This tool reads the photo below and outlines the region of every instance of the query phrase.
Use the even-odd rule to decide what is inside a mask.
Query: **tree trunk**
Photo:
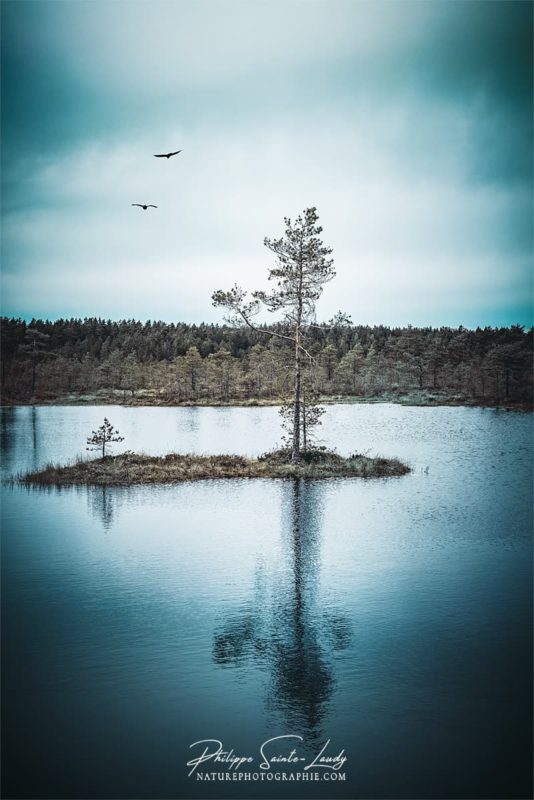
[[[303,393],[302,402],[302,416],[303,438],[303,448],[305,454],[307,451],[307,442],[306,419],[306,404],[305,393]]]
[[[102,445],[102,457],[104,460],[105,456],[105,443],[103,440]]]
[[[291,463],[297,463],[300,459],[300,423],[301,403],[300,399],[301,389],[301,362],[299,342],[299,335],[297,334],[296,340],[295,373],[294,403],[293,416],[293,433],[292,452]]]
[[[299,261],[299,280],[298,299],[297,316],[295,330],[295,377],[294,400],[293,427],[293,435],[291,463],[298,463],[300,459],[300,432],[301,394],[301,356],[300,345],[302,314],[302,299],[303,271],[302,254]]]

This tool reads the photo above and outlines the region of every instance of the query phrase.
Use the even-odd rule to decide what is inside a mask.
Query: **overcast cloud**
[[[3,314],[27,317],[92,316],[195,321],[222,319],[210,301],[211,291],[239,282],[251,289],[263,286],[271,261],[262,238],[281,234],[284,216],[295,216],[307,206],[317,205],[326,243],[333,247],[337,277],[326,289],[317,316],[328,319],[340,307],[360,323],[481,326],[531,322],[532,204],[532,5],[527,2],[321,2],[289,0],[282,2],[146,2],[142,0],[37,3],[4,1],[2,7]],[[181,148],[183,152],[171,161],[153,159],[152,153]],[[130,203],[153,202],[160,208],[144,213]]]

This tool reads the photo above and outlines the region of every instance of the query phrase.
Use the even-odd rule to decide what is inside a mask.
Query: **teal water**
[[[313,798],[516,798],[529,796],[531,785],[532,418],[524,414],[465,408],[407,408],[391,405],[338,405],[328,409],[320,436],[345,454],[355,450],[401,457],[414,468],[409,476],[391,480],[302,482],[261,480],[209,481],[178,486],[123,489],[71,488],[44,490],[7,485],[2,488],[3,796],[7,798]],[[275,445],[279,434],[276,409],[28,408],[2,409],[1,424],[4,473],[8,475],[85,453],[85,437],[107,416],[125,437],[124,450],[257,453]],[[257,771],[259,746],[270,737],[299,735],[299,754],[310,761],[328,738],[332,753],[346,752],[345,781],[294,783],[200,782],[187,766],[195,740],[216,738],[235,753],[254,756]]]

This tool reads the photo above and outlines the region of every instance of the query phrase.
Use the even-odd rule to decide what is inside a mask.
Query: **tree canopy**
[[[24,321],[5,317],[0,321],[2,368],[2,402],[52,401],[82,394],[136,398],[159,403],[249,401],[285,401],[291,396],[291,365],[294,353],[287,339],[265,336],[265,326],[233,328],[227,325],[102,320],[98,318]],[[378,396],[388,393],[395,395],[421,389],[480,403],[529,403],[532,399],[533,332],[518,326],[495,328],[420,328],[335,324],[331,321],[306,328],[306,347],[315,358],[315,381],[321,396]],[[26,336],[27,329],[35,329],[44,335],[33,355],[33,332]],[[273,323],[268,329],[289,336],[290,330],[284,323]],[[310,370],[304,358],[304,373]],[[32,392],[34,365],[36,382]]]

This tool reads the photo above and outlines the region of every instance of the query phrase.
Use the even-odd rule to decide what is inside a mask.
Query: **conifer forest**
[[[50,321],[3,318],[1,322],[2,350],[2,402],[89,402],[92,395],[98,400],[146,404],[174,404],[277,403],[291,394],[292,382],[291,368],[292,350],[282,339],[266,335],[267,326],[254,330],[214,324],[193,324],[127,320],[117,322],[94,318]],[[529,405],[532,397],[532,333],[517,325],[499,328],[400,328],[360,326],[334,320],[329,323],[314,325],[306,329],[306,347],[311,357],[304,365],[304,381],[310,391],[324,398],[365,398],[390,399],[416,397],[419,402],[432,401],[487,405]],[[282,324],[269,329],[283,332]]]

